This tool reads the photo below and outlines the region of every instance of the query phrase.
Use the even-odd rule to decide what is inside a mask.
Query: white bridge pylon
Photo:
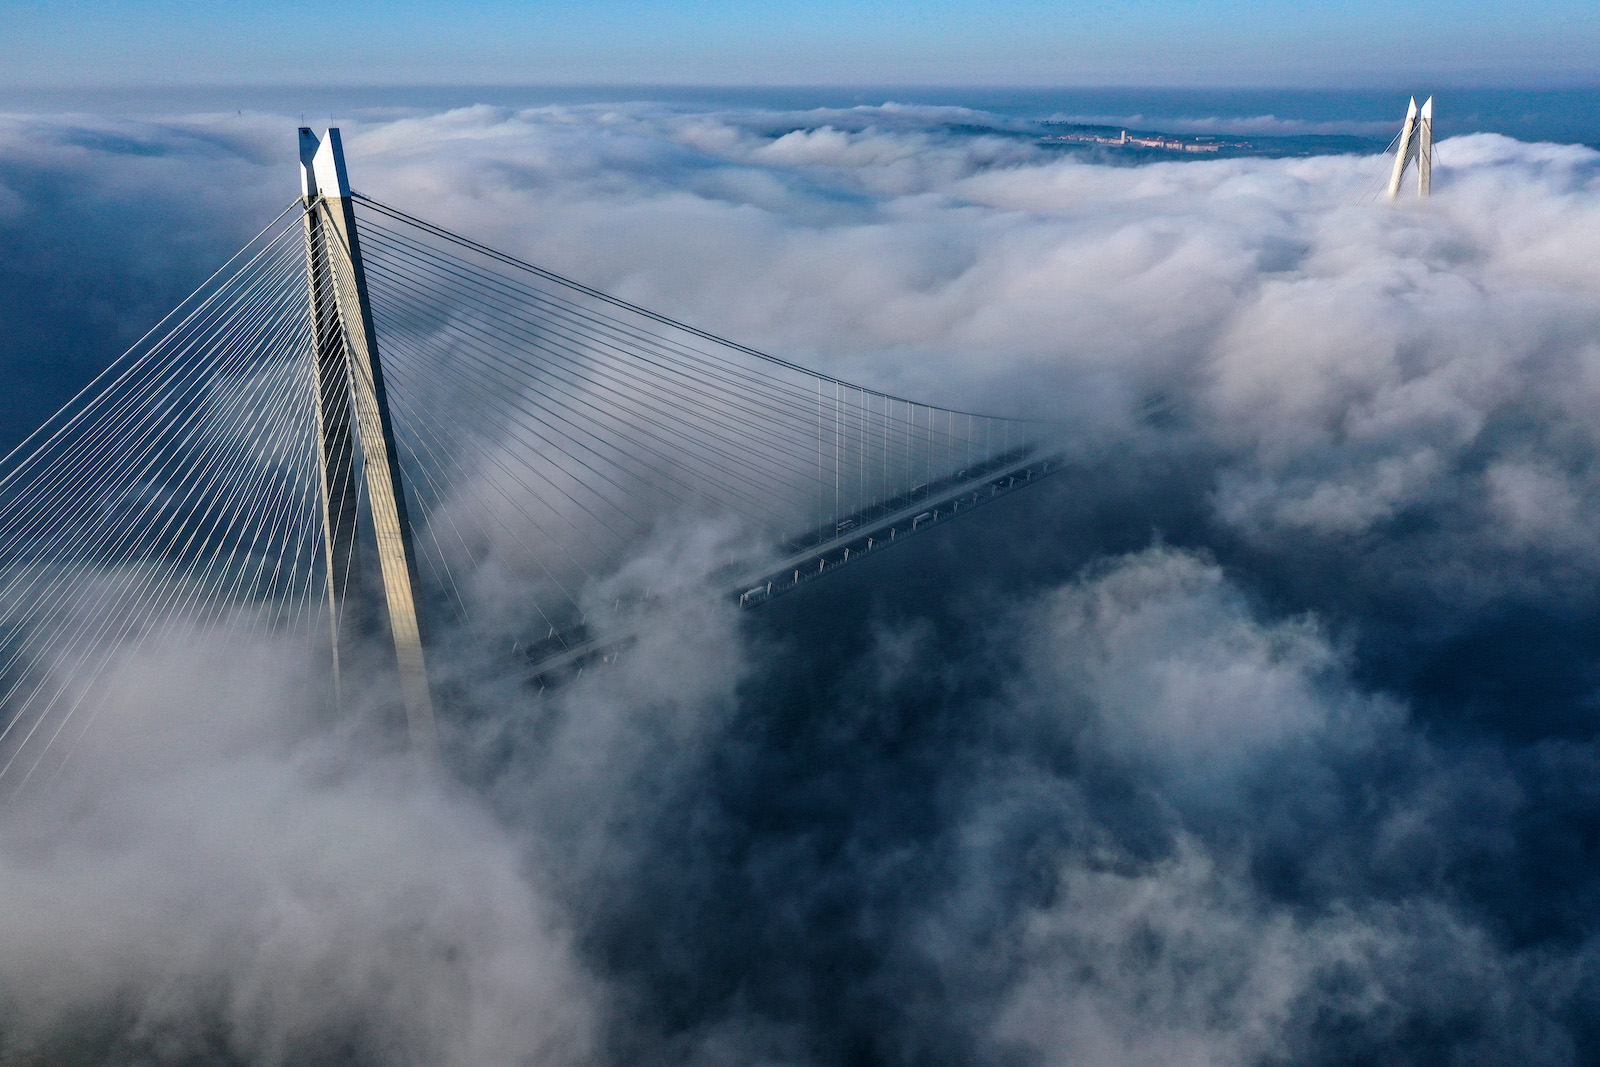
[[[335,697],[349,699],[359,644],[385,609],[412,748],[429,755],[438,743],[427,666],[454,651],[428,642],[513,641],[514,662],[531,676],[545,678],[616,646],[616,588],[644,571],[640,551],[665,531],[719,530],[743,548],[711,580],[733,603],[754,607],[1029,485],[1061,468],[1059,425],[931,405],[834,377],[725,339],[452,233],[350,189],[338,131],[300,131],[301,194],[193,293],[0,462],[0,795],[60,772],[95,723],[160,684],[164,701],[255,697],[258,681],[233,668],[271,641],[303,648],[310,664],[332,657]],[[194,665],[219,666],[194,694]],[[654,575],[643,573],[634,602],[651,598]],[[363,556],[378,562],[364,580]]]
[[[399,681],[413,748],[431,757],[437,750],[437,733],[417,605],[417,564],[386,386],[372,316],[362,254],[339,129],[329,129],[321,140],[303,126],[299,131],[302,194],[307,244],[307,281],[313,337],[312,356],[317,403],[319,459],[335,688],[339,688],[341,663],[348,660],[360,612],[350,599],[362,595],[359,543],[355,534],[358,513],[351,412],[361,444],[361,463]]]
[[[1433,111],[1433,97],[1429,96],[1419,110],[1415,97],[1411,98],[1400,136],[1387,196],[1392,200],[1398,197],[1405,171],[1414,160],[1417,167],[1417,187],[1419,196],[1426,197],[1431,194],[1431,176],[1433,157],[1432,133]]]

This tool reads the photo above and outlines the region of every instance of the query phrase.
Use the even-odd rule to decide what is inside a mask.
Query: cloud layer
[[[536,696],[457,640],[444,667],[457,704],[450,773],[433,779],[393,756],[368,718],[329,723],[294,681],[320,669],[297,649],[175,650],[150,676],[193,678],[188,697],[135,688],[61,782],[0,818],[0,973],[0,1056],[160,1062],[931,1063],[1114,1064],[1585,1061],[1596,1056],[1594,704],[1600,484],[1600,152],[1475,134],[1442,142],[1431,201],[1373,202],[1384,161],[1354,156],[1115,165],[1047,151],[981,113],[894,106],[794,113],[632,105],[374,115],[344,132],[358,189],[634,301],[827,371],[926,400],[1068,420],[1080,442],[1071,472],[746,621],[696,592],[692,566],[730,542],[721,529],[664,530],[617,583],[649,570],[684,574],[632,656]],[[7,415],[11,440],[239,242],[296,192],[290,120],[237,114],[137,124],[87,118],[13,118],[0,125],[0,232],[11,282],[4,338],[33,381]],[[224,653],[243,655],[250,687],[217,680]]]

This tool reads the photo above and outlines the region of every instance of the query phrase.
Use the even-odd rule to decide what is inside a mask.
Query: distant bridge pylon
[[[492,249],[351,190],[338,132],[301,131],[302,196],[0,463],[0,787],[54,772],[155,657],[223,656],[263,637],[331,642],[336,687],[348,699],[352,663],[382,635],[392,654],[413,748],[432,752],[436,727],[427,671],[428,631],[462,640],[514,637],[526,673],[542,679],[587,662],[627,637],[605,622],[618,568],[657,532],[718,525],[746,548],[713,572],[730,601],[751,608],[1052,474],[1062,466],[1054,424],[939,407],[825,375],[709,333]],[[651,598],[649,575],[629,597]]]
[[[1413,160],[1417,166],[1418,195],[1422,197],[1430,196],[1433,155],[1433,97],[1429,96],[1419,111],[1415,97],[1411,98],[1398,143],[1388,194],[1391,200],[1398,197],[1405,171]]]

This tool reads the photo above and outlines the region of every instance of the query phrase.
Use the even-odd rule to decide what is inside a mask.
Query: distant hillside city
[[[1201,155],[1285,157],[1345,153],[1369,153],[1382,150],[1384,142],[1369,136],[1321,133],[1291,133],[1252,135],[1248,140],[1207,135],[1185,135],[1123,128],[1119,126],[1048,120],[1041,123],[1036,138],[1038,144],[1067,151],[1103,153],[1108,162],[1119,159],[1131,163],[1148,160],[1151,156],[1168,153]]]
[[[1102,145],[1124,147],[1150,148],[1176,152],[1199,153],[1214,153],[1226,149],[1252,149],[1255,145],[1242,141],[1224,141],[1211,137],[1200,136],[1189,138],[1155,134],[1131,134],[1124,128],[1115,135],[1103,134],[1098,127],[1086,127],[1074,131],[1046,135],[1040,139],[1044,142]]]

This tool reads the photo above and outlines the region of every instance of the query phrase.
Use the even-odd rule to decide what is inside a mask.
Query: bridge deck
[[[749,610],[924,531],[959,517],[1063,469],[1064,453],[1031,447],[1002,454],[838,520],[828,528],[817,528],[782,544],[787,553],[773,564],[725,583],[726,596]],[[636,637],[628,627],[599,633],[585,621],[523,650],[533,680],[542,686],[598,660],[608,660]]]

